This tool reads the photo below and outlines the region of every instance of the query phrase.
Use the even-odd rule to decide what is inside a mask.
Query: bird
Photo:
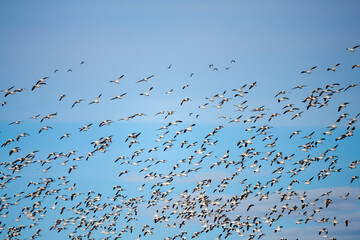
[[[17,125],[23,122],[24,121],[16,121],[12,122],[8,125],[11,125],[16,124]]]
[[[99,125],[99,127],[105,126],[106,125],[110,125],[112,122],[112,120],[106,120],[102,121]]]
[[[71,108],[72,108],[77,104],[82,103],[80,102],[84,101],[84,99],[78,99],[80,100],[76,100],[72,105]]]
[[[95,103],[99,103],[99,99],[102,95],[103,94],[99,94],[97,98],[88,104],[90,105]]]
[[[173,93],[173,89],[170,90],[164,93],[168,94],[172,94]]]
[[[68,138],[70,134],[71,133],[69,133],[62,135],[60,138],[60,140],[64,138]]]
[[[38,133],[40,133],[44,130],[48,130],[53,128],[50,126],[46,126],[44,127],[43,127],[40,129]]]
[[[353,183],[354,180],[359,179],[359,176],[354,176],[352,177],[351,178],[350,183]]]
[[[192,100],[189,98],[185,98],[181,100],[180,106],[182,106],[184,102],[187,102]]]
[[[126,92],[122,94],[121,94],[110,99],[110,100],[121,99],[123,99],[121,98],[127,94]]]
[[[138,81],[135,83],[146,82],[153,77],[154,77],[154,75],[150,75],[152,76],[149,76]]]
[[[59,100],[60,101],[62,101],[63,98],[67,96],[65,94],[61,94]]]
[[[349,220],[345,220],[345,226],[348,227],[348,226],[351,221]]]
[[[335,71],[335,68],[341,64],[339,63],[337,64],[336,64],[332,67],[331,68],[327,68],[327,71],[331,71],[329,70],[334,71]]]
[[[190,86],[188,85],[190,84],[187,84],[183,86],[182,89],[184,89]]]
[[[39,88],[43,85],[47,85],[46,84],[45,82],[40,82],[36,84],[31,88],[31,91],[34,91],[35,88]]]
[[[303,89],[301,88],[306,87],[309,85],[299,85],[297,86],[291,89]]]
[[[359,47],[360,47],[360,45],[357,45],[351,48],[347,48],[345,49],[351,52],[355,52],[355,49]]]
[[[316,69],[318,67],[316,66],[313,67],[306,71],[305,70],[303,71],[300,72],[303,73],[311,74],[312,70]]]
[[[19,147],[14,147],[16,148],[11,149],[9,153],[9,157],[10,156],[14,153],[18,153],[20,149]]]
[[[346,102],[344,103],[340,105],[339,104],[338,111],[339,113],[343,107],[344,109],[349,103],[350,102]]]
[[[140,93],[140,95],[147,96],[149,96],[150,91],[154,88],[152,87],[151,87],[147,90],[148,91],[144,93]]]
[[[22,137],[30,136],[31,135],[27,133],[24,133],[20,134],[17,136],[16,141],[20,141],[18,140]]]
[[[108,81],[110,82],[117,83],[115,84],[120,84],[120,80],[125,76],[123,75],[122,75],[115,80]]]
[[[349,192],[344,196],[339,196],[345,200],[347,200],[348,197],[350,193]]]
[[[5,90],[1,90],[1,92],[5,92],[5,93],[4,97],[8,96],[9,94],[13,95],[15,93],[10,91],[15,87],[13,86],[9,88]]]
[[[36,115],[29,118],[31,118],[35,120],[41,115],[39,114]]]

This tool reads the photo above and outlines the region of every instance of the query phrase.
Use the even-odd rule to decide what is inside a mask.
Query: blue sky
[[[308,156],[315,157],[339,143],[337,150],[326,155],[338,158],[336,169],[341,168],[341,173],[333,173],[323,181],[316,181],[319,170],[328,168],[331,161],[313,163],[296,178],[300,183],[292,186],[299,194],[307,190],[310,202],[326,191],[333,190],[334,207],[321,211],[320,216],[353,221],[350,226],[332,226],[331,222],[296,225],[297,213],[281,219],[270,228],[264,223],[263,231],[269,239],[285,238],[296,239],[299,229],[306,229],[309,234],[298,239],[321,239],[317,231],[326,226],[331,236],[357,240],[360,225],[358,196],[360,192],[358,180],[350,185],[350,177],[360,174],[357,169],[349,169],[350,162],[360,159],[357,146],[360,141],[357,128],[352,137],[339,141],[334,139],[346,132],[346,124],[360,112],[359,87],[333,94],[327,107],[307,109],[302,100],[318,87],[325,89],[327,84],[340,83],[334,89],[345,88],[350,84],[359,84],[359,68],[352,69],[353,64],[360,64],[359,49],[352,53],[344,49],[360,44],[360,36],[355,24],[360,21],[358,1],[180,1],[60,1],[1,1],[0,8],[0,90],[25,88],[23,92],[5,97],[1,93],[0,102],[7,102],[0,110],[0,144],[26,131],[30,135],[0,149],[1,162],[11,162],[37,149],[36,160],[45,160],[50,152],[62,152],[77,151],[75,157],[84,156],[93,149],[90,142],[113,134],[113,142],[106,153],[96,153],[89,160],[56,159],[42,166],[37,161],[17,174],[23,176],[0,190],[0,195],[12,196],[21,190],[31,192],[39,186],[26,187],[29,181],[42,182],[41,178],[68,176],[69,186],[76,183],[76,192],[82,193],[74,203],[57,200],[53,195],[41,201],[48,211],[37,227],[43,229],[39,239],[64,239],[73,231],[72,227],[59,233],[48,230],[56,219],[76,217],[70,210],[60,216],[58,210],[48,210],[56,202],[68,208],[81,201],[90,189],[103,194],[102,204],[116,192],[111,189],[115,185],[122,185],[128,197],[144,195],[149,201],[152,182],[147,180],[143,193],[135,190],[143,184],[145,174],[138,171],[151,164],[151,171],[166,174],[198,167],[193,165],[183,164],[175,171],[172,166],[190,155],[195,155],[194,164],[202,158],[195,153],[205,136],[219,125],[226,126],[211,140],[220,142],[215,146],[206,146],[206,152],[213,151],[212,156],[201,163],[201,170],[186,177],[176,178],[173,184],[162,189],[174,188],[171,197],[176,200],[185,189],[192,190],[198,181],[209,178],[215,179],[207,193],[210,197],[227,199],[242,192],[245,186],[239,183],[245,178],[254,185],[259,181],[264,184],[275,176],[271,171],[283,165],[279,164],[272,165],[262,159],[270,149],[264,146],[279,136],[275,149],[287,156],[295,153],[293,159],[286,163],[279,183],[267,190],[273,195],[264,203],[249,197],[230,217],[237,215],[263,216],[274,205],[282,206],[273,192],[281,187],[286,188],[293,179],[286,172],[296,167],[292,164]],[[266,124],[271,125],[272,140],[262,141],[263,136],[257,135],[252,146],[260,153],[259,157],[246,160],[244,169],[223,193],[213,193],[213,189],[226,177],[231,177],[237,166],[210,168],[228,149],[235,162],[246,149],[237,149],[236,143],[253,135],[257,128]],[[156,208],[139,207],[142,213],[137,222],[130,222],[137,228],[134,234],[127,234],[123,239],[136,239],[144,222],[154,228],[154,235],[144,239],[161,239],[184,229],[164,228],[164,223],[153,225],[152,217]],[[22,207],[33,204],[33,200],[23,198],[17,206],[11,206],[8,217],[0,220],[7,227],[14,225]],[[256,123],[229,123],[230,119],[243,115],[241,121],[257,113],[250,110],[265,105],[265,116]],[[291,121],[292,112],[267,121],[272,113],[283,113],[283,105],[293,103],[304,112],[301,117]],[[131,157],[134,151],[145,147],[145,153],[130,162],[143,161],[138,165],[114,163],[115,159],[122,155]],[[172,139],[176,131],[186,128],[194,122],[193,131],[179,136],[172,149],[163,152],[163,142]],[[164,131],[155,130],[175,120],[183,120],[180,124],[169,128],[170,132],[161,143],[155,141]],[[299,146],[322,137],[326,138],[323,144],[308,152],[301,152]],[[237,97],[232,89],[254,82],[258,83],[243,98]],[[336,120],[340,113],[350,113],[329,136],[323,134]],[[210,102],[206,99],[223,92],[229,100],[218,110],[215,106],[221,101]],[[130,148],[124,141],[131,132],[141,132],[139,143]],[[185,226],[189,240],[193,232],[202,230],[200,222]],[[218,229],[204,235],[200,235],[200,239],[215,239],[222,231]],[[197,146],[184,149],[180,147],[182,140],[198,141]],[[285,95],[289,100],[279,103],[274,96],[281,90],[288,91]],[[41,88],[31,91],[31,87],[42,77],[49,77]],[[249,109],[236,113],[234,105],[246,101]],[[262,166],[258,175],[249,166],[257,159]],[[117,120],[141,112],[147,115],[127,121]],[[158,111],[177,111],[165,120],[162,115],[154,116]],[[256,201],[253,212],[244,211],[249,201]],[[55,119],[39,121],[43,116],[58,112]],[[167,163],[144,162],[150,156],[157,160],[166,159]],[[22,237],[29,238],[36,230],[24,229]],[[78,128],[91,123],[90,131],[79,133]],[[21,151],[9,157],[9,150],[17,145]],[[109,119],[114,122],[109,126],[99,127],[100,122]],[[107,237],[99,231],[92,236],[97,240]],[[122,100],[109,101],[112,97],[126,93]],[[350,102],[339,114],[337,107],[344,102]],[[310,74],[299,73],[314,66],[318,67]],[[48,125],[54,128],[39,134],[39,129]],[[302,129],[300,134],[289,140],[290,133]],[[274,229],[279,225],[285,226],[280,233],[274,234]],[[76,164],[78,168],[68,175],[68,167]],[[312,176],[316,176],[310,186],[303,183]],[[71,106],[77,99],[86,99],[72,109]],[[136,81],[154,75],[148,82],[136,83]],[[123,74],[120,84],[109,83]],[[335,72],[325,70],[340,62]],[[181,100],[188,97],[192,100],[180,107]],[[311,141],[302,137],[316,131]],[[149,97],[139,95],[153,87]],[[89,105],[101,93],[100,103]],[[147,152],[153,146],[159,146],[159,152]],[[119,221],[116,226],[118,231],[127,224]],[[347,192],[352,192],[348,200],[341,199]],[[28,117],[42,114],[36,122]],[[301,90],[292,88],[299,85],[309,85]],[[59,139],[64,133],[71,133],[69,138]],[[25,121],[18,125],[8,125],[17,120]],[[129,170],[128,174],[118,177],[122,170]],[[67,94],[62,101],[58,101],[60,94]],[[50,186],[56,189],[60,179]],[[257,127],[252,131],[244,131],[251,126]],[[52,166],[48,173],[40,171]],[[204,110],[198,107],[209,102]],[[62,194],[67,195],[71,192],[63,189]],[[31,224],[30,219],[20,224]],[[172,88],[173,94],[164,94]],[[234,233],[229,239],[238,239]],[[14,202],[17,198],[12,197],[8,202]],[[212,71],[211,64],[219,70]],[[2,174],[9,174],[5,167]],[[320,196],[319,205],[325,200]],[[229,118],[219,119],[223,114]],[[65,166],[59,165],[68,160]]]

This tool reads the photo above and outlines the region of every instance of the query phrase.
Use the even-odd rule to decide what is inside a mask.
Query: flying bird
[[[150,87],[147,92],[143,93],[140,93],[140,95],[147,96],[149,96],[150,91],[154,88],[152,87]]]
[[[345,49],[351,52],[355,52],[355,49],[359,47],[360,47],[360,45],[357,45],[351,48],[347,48]]]
[[[149,76],[138,81],[136,82],[138,83],[142,82],[146,82],[153,77],[154,77],[154,75],[150,75],[152,76]]]
[[[72,108],[77,104],[82,103],[80,102],[84,101],[84,99],[78,99],[80,100],[76,100],[72,105],[71,108]]]
[[[304,73],[311,74],[312,70],[313,70],[317,68],[317,66],[315,66],[306,71],[305,70],[300,73]]]
[[[327,71],[331,71],[329,70],[334,71],[335,71],[335,68],[341,64],[338,64],[340,63],[336,64],[332,67],[331,68],[327,68]]]
[[[65,94],[61,94],[59,100],[60,101],[65,97],[67,96]]]
[[[99,94],[97,98],[88,104],[91,105],[89,104],[99,103],[99,99],[102,95],[103,94]]]
[[[124,98],[122,97],[124,96],[128,93],[124,92],[126,93],[121,94],[110,99],[111,100],[120,99]]]
[[[120,80],[125,76],[123,75],[122,75],[115,80],[108,81],[110,82],[117,83],[115,84],[120,84]]]

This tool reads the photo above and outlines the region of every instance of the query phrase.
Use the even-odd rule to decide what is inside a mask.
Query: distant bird
[[[186,98],[182,99],[182,100],[180,104],[182,106],[184,102],[187,102],[192,100],[189,98]]]
[[[110,125],[112,122],[112,120],[106,120],[102,121],[99,125],[99,127],[105,126],[106,125]]]
[[[353,69],[356,67],[360,68],[360,64],[356,64],[358,65],[353,65],[352,68]]]
[[[303,89],[301,88],[308,86],[306,85],[299,85],[293,88],[291,89]]]
[[[14,94],[10,91],[15,87],[13,86],[11,87],[6,90],[1,90],[1,92],[5,92],[5,97],[10,94]]]
[[[84,61],[81,61],[80,65],[81,63],[81,65],[84,64]]]
[[[245,211],[249,211],[251,208],[252,207],[256,205],[252,204],[248,204],[247,210]]]
[[[35,88],[39,88],[43,85],[47,85],[46,84],[45,82],[42,82],[35,84],[31,89],[32,92]]]
[[[39,79],[38,78],[38,82],[43,82],[47,79],[51,77],[44,77]]]
[[[344,196],[339,196],[345,200],[347,200],[348,197],[350,193],[349,192]]]
[[[349,220],[345,220],[345,226],[348,227],[348,226],[351,221]]]
[[[331,68],[327,68],[327,71],[331,71],[329,70],[334,71],[335,71],[335,68],[341,64],[338,64],[340,63],[336,64]]]
[[[18,140],[22,137],[31,136],[27,133],[21,133],[23,134],[19,134],[16,139],[16,141],[20,141]]]
[[[359,176],[353,176],[350,181],[350,183],[353,183],[354,180],[359,179]]]
[[[29,117],[35,120],[41,115],[39,114],[31,117]]]
[[[274,98],[278,97],[280,94],[286,94],[288,92],[286,91],[281,91],[277,93]]]
[[[60,140],[64,138],[68,138],[70,134],[71,133],[69,133],[62,135],[60,138]]]
[[[91,105],[89,104],[99,103],[99,99],[102,95],[103,94],[99,94],[97,98],[88,104]]]
[[[90,127],[90,126],[94,125],[91,123],[87,125],[86,125],[81,128],[79,128],[79,132],[83,131],[87,131]]]
[[[20,148],[18,147],[14,147],[16,148],[11,149],[9,153],[10,157],[13,153],[15,153],[19,152]]]
[[[61,94],[59,100],[60,102],[66,95],[65,94]]]
[[[112,80],[108,82],[112,82],[118,84],[119,84],[121,79],[125,76],[123,75],[122,75],[115,80]]]
[[[136,82],[138,83],[142,82],[146,82],[151,78],[155,76],[153,75],[152,74],[151,76],[144,78]]]
[[[249,90],[258,85],[255,85],[258,83],[256,82],[253,83],[249,85]]]
[[[304,73],[311,74],[312,70],[313,70],[317,68],[317,66],[315,66],[306,71],[305,70],[300,73]]]
[[[206,103],[203,105],[198,107],[198,108],[205,109],[207,107],[205,106],[209,104],[207,103]]]
[[[184,89],[190,86],[188,85],[190,84],[187,84],[183,86],[182,89]]]
[[[11,122],[9,125],[17,124],[17,125],[21,123],[22,122],[24,121],[13,121],[15,122]]]
[[[342,104],[338,107],[338,112],[340,112],[342,108],[345,108],[349,103],[350,102],[346,102]]]
[[[281,231],[282,226],[278,226],[274,231],[276,233]]]
[[[72,171],[76,169],[77,165],[74,165],[70,167],[68,172],[70,175],[71,171]]]
[[[122,94],[114,97],[109,100],[121,99],[123,99],[121,98],[127,94],[126,92]]]
[[[80,100],[76,100],[72,105],[71,108],[72,108],[77,104],[78,104],[83,101],[85,100],[83,99],[78,99]]]
[[[44,130],[48,130],[53,128],[49,126],[44,126],[46,127],[41,128],[38,133],[40,133]]]
[[[152,87],[150,87],[147,92],[143,93],[140,93],[140,95],[147,96],[149,96],[150,91],[154,88]]]
[[[351,52],[355,52],[355,49],[359,47],[360,47],[360,45],[357,45],[351,48],[347,48],[345,49]]]

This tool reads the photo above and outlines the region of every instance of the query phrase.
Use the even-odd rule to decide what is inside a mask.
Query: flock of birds
[[[163,121],[171,120],[157,130],[158,134],[151,145],[143,146],[144,131],[130,132],[123,136],[110,135],[90,140],[91,152],[81,154],[78,150],[41,153],[35,143],[31,152],[23,152],[21,145],[21,140],[40,133],[46,143],[46,131],[56,128],[55,123],[21,133],[0,143],[2,150],[8,152],[8,160],[1,160],[0,234],[3,239],[32,239],[41,238],[45,231],[55,231],[59,234],[65,233],[71,239],[138,239],[149,238],[160,239],[158,234],[169,234],[163,239],[208,239],[206,233],[216,232],[216,239],[266,239],[268,234],[280,234],[287,225],[281,224],[282,219],[296,218],[295,224],[322,224],[317,233],[318,237],[333,239],[329,226],[340,226],[351,227],[352,221],[333,214],[325,217],[321,214],[339,199],[332,191],[320,192],[313,198],[305,191],[292,190],[296,185],[304,187],[316,181],[328,186],[326,179],[333,174],[341,174],[342,169],[336,166],[347,159],[340,159],[334,152],[356,132],[356,124],[360,113],[351,114],[344,111],[351,102],[345,102],[337,106],[338,116],[324,132],[296,130],[283,139],[288,144],[302,142],[295,152],[290,153],[276,148],[282,138],[272,134],[276,127],[269,125],[277,118],[283,118],[287,121],[298,121],[309,111],[328,107],[332,99],[360,87],[358,83],[333,83],[310,90],[308,85],[297,85],[290,91],[301,91],[307,95],[299,104],[290,101],[291,96],[288,90],[278,91],[275,96],[277,104],[281,105],[281,112],[273,112],[264,105],[252,108],[247,97],[259,84],[255,82],[230,90],[223,90],[205,99],[205,103],[188,114],[196,119],[212,104],[222,114],[223,106],[228,105],[238,116],[225,115],[215,116],[219,124],[203,136],[193,134],[201,123],[175,119],[185,104],[193,101],[189,96],[178,100],[177,109],[160,111],[153,114],[138,113],[119,119],[126,122],[139,117],[156,118],[163,115]],[[139,194],[130,195],[125,186],[113,185],[114,196],[108,196],[92,190],[85,192],[78,191],[73,176],[79,168],[86,167],[86,161],[96,161],[97,155],[120,151],[111,146],[119,140],[132,152],[128,155],[119,154],[112,162],[121,169],[117,174],[118,178],[126,180],[132,172],[141,177],[142,182],[136,190]],[[58,137],[62,141],[74,135],[111,125],[117,121],[108,119],[97,123],[93,122],[78,128],[79,133],[69,132]],[[43,177],[26,182],[26,188],[17,187],[17,182],[22,181],[22,172],[29,168],[41,173]],[[200,175],[202,171],[215,172],[194,184],[182,184],[181,180]],[[36,114],[30,118],[41,123],[50,121],[59,115],[55,112],[50,114]],[[221,134],[227,127],[238,131],[227,139],[225,151],[218,147],[224,140]],[[27,89],[12,87],[2,91],[6,99]],[[42,77],[31,88],[32,92],[46,87],[49,77]],[[276,204],[261,213],[252,213],[253,209],[270,201]],[[349,184],[358,184],[359,175],[343,176]],[[154,74],[135,82],[139,84],[148,84],[156,79]],[[153,86],[145,92],[136,94],[151,101]],[[126,101],[126,92],[108,99],[110,101]],[[109,84],[125,85],[123,74],[115,80],[110,80]],[[79,104],[84,104],[85,99],[79,99],[69,104],[69,108],[76,109]],[[355,171],[360,161],[353,159],[348,165],[350,169]],[[89,105],[101,103],[104,95],[100,93]],[[219,180],[216,170],[225,172],[229,175]],[[9,128],[23,123],[23,119],[11,122]],[[345,201],[353,195],[349,192],[339,198]],[[301,74],[310,74],[318,68],[314,66]],[[65,102],[67,94],[61,94],[57,101]],[[336,71],[340,64],[335,64],[326,71]],[[299,178],[309,172],[313,174],[306,180]],[[209,64],[210,71],[218,71],[219,67]],[[66,169],[65,176],[58,170],[59,166]],[[359,45],[346,49],[354,53]],[[47,220],[49,215],[56,219],[52,224]],[[162,154],[169,154],[175,152],[168,159],[164,159]],[[182,154],[186,154],[185,159],[176,159]],[[10,215],[18,215],[17,219],[9,219]],[[175,89],[171,89],[164,94],[172,94]],[[5,100],[2,104],[4,112],[7,104]],[[185,84],[181,90],[188,88],[190,84]],[[14,190],[18,192],[10,194],[8,189]],[[328,146],[333,140],[338,144]],[[236,60],[231,60],[230,65],[236,64]],[[360,68],[359,63],[351,68]],[[165,228],[173,229],[168,233]],[[50,228],[43,227],[50,223]],[[263,171],[271,173],[262,175]],[[146,216],[150,212],[151,218]]]

